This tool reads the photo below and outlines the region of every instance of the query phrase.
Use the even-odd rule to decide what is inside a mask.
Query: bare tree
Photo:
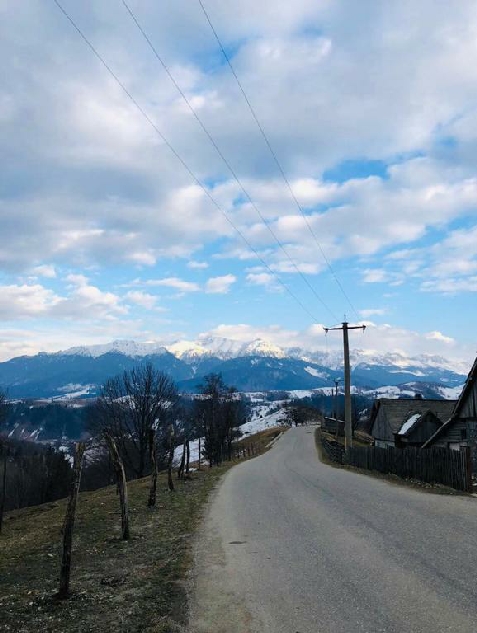
[[[81,479],[81,475],[83,463],[83,459],[86,448],[86,444],[82,442],[76,444],[73,471],[73,478],[63,528],[63,540],[62,561],[60,575],[60,584],[58,593],[56,594],[58,599],[65,599],[69,597],[70,593],[69,588],[71,565],[71,561],[72,539],[76,513],[76,509],[77,501]]]
[[[151,482],[148,500],[148,507],[153,507],[156,505],[157,483],[157,451],[156,436],[156,432],[154,428],[151,428],[149,434],[150,455],[151,469]]]
[[[244,402],[234,387],[230,387],[225,384],[220,374],[210,374],[205,376],[204,383],[201,388],[201,395],[195,402],[197,419],[201,429],[200,433],[204,438],[204,452],[210,466],[221,464],[224,459],[232,459],[232,442],[241,435],[238,427],[246,421],[247,414]]]
[[[169,448],[167,469],[168,475],[168,485],[170,492],[174,491],[174,486],[172,478],[172,466],[174,455],[175,446],[174,443],[174,427],[171,423],[169,431]]]
[[[100,433],[105,430],[115,439],[119,451],[129,472],[136,478],[141,478],[151,469],[154,474],[150,485],[153,489],[156,466],[150,463],[156,452],[150,449],[155,443],[158,428],[167,426],[170,413],[174,410],[178,400],[177,386],[170,377],[154,368],[151,364],[147,363],[108,380],[103,387],[93,415],[93,424],[89,426],[93,432]]]

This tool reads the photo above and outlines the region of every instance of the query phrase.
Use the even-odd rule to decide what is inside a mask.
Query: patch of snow
[[[326,378],[327,377],[325,373],[323,372],[319,372],[317,369],[310,366],[306,366],[304,369],[306,372],[315,377],[324,378]]]
[[[411,417],[407,419],[398,432],[399,435],[403,435],[412,428],[417,421],[421,417],[422,413],[416,413],[411,416]]]
[[[55,396],[51,399],[52,401],[67,400],[77,398],[81,396],[90,394],[90,393],[95,391],[96,386],[92,384],[78,384],[70,383],[61,387],[56,390],[64,395],[59,396]]]
[[[439,387],[438,390],[441,395],[446,399],[458,399],[462,392],[464,385],[460,385],[455,387]]]
[[[301,399],[313,396],[315,392],[311,390],[290,390],[292,391],[287,391],[287,392],[291,398]]]
[[[175,356],[180,359],[185,356],[191,358],[195,357],[198,358],[202,356],[206,355],[210,353],[206,348],[201,345],[187,340],[177,341],[170,345],[166,346],[166,349]]]

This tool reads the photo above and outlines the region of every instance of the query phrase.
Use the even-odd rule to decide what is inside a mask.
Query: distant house
[[[447,420],[424,444],[424,448],[431,447],[444,447],[456,450],[470,446],[474,452],[474,469],[477,463],[477,360],[476,359],[470,372],[461,394],[452,413]]]
[[[344,420],[336,419],[332,417],[323,417],[321,425],[321,429],[335,435],[337,431],[337,424],[338,426],[338,435],[344,435],[344,428],[345,424]]]
[[[453,400],[428,400],[420,398],[406,399],[396,399],[383,398],[375,400],[371,413],[369,425],[371,434],[377,447],[398,447],[403,448],[408,446],[421,447],[444,423],[451,416],[457,401]]]

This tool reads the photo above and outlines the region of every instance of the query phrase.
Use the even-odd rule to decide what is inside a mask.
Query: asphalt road
[[[191,630],[195,633],[398,633],[477,633],[477,500],[472,498],[434,495],[322,464],[317,457],[312,427],[289,430],[267,454],[233,468],[226,476],[211,502],[196,548],[196,566],[192,584]]]

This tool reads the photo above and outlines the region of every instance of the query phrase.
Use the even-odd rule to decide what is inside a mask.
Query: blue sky
[[[325,341],[321,326],[347,319],[370,326],[355,345],[375,351],[436,354],[468,364],[476,352],[475,318],[477,283],[477,68],[468,61],[477,57],[477,8],[472,1],[392,0],[384,4],[368,0],[297,0],[292,3],[208,0],[204,3],[308,221],[301,216],[226,64],[198,2],[133,0],[128,3],[252,200],[252,206],[149,48],[120,0],[100,2],[64,0],[62,4],[144,111],[178,152],[220,208],[199,187],[73,29],[52,0],[0,4],[2,84],[0,88],[0,139],[2,162],[0,188],[0,359],[123,338],[166,341],[210,335],[249,339],[261,336],[277,344],[320,349],[339,341]],[[232,220],[248,242],[238,236],[222,212]],[[277,276],[292,290],[293,298],[277,280]],[[271,233],[285,246],[285,255]]]

